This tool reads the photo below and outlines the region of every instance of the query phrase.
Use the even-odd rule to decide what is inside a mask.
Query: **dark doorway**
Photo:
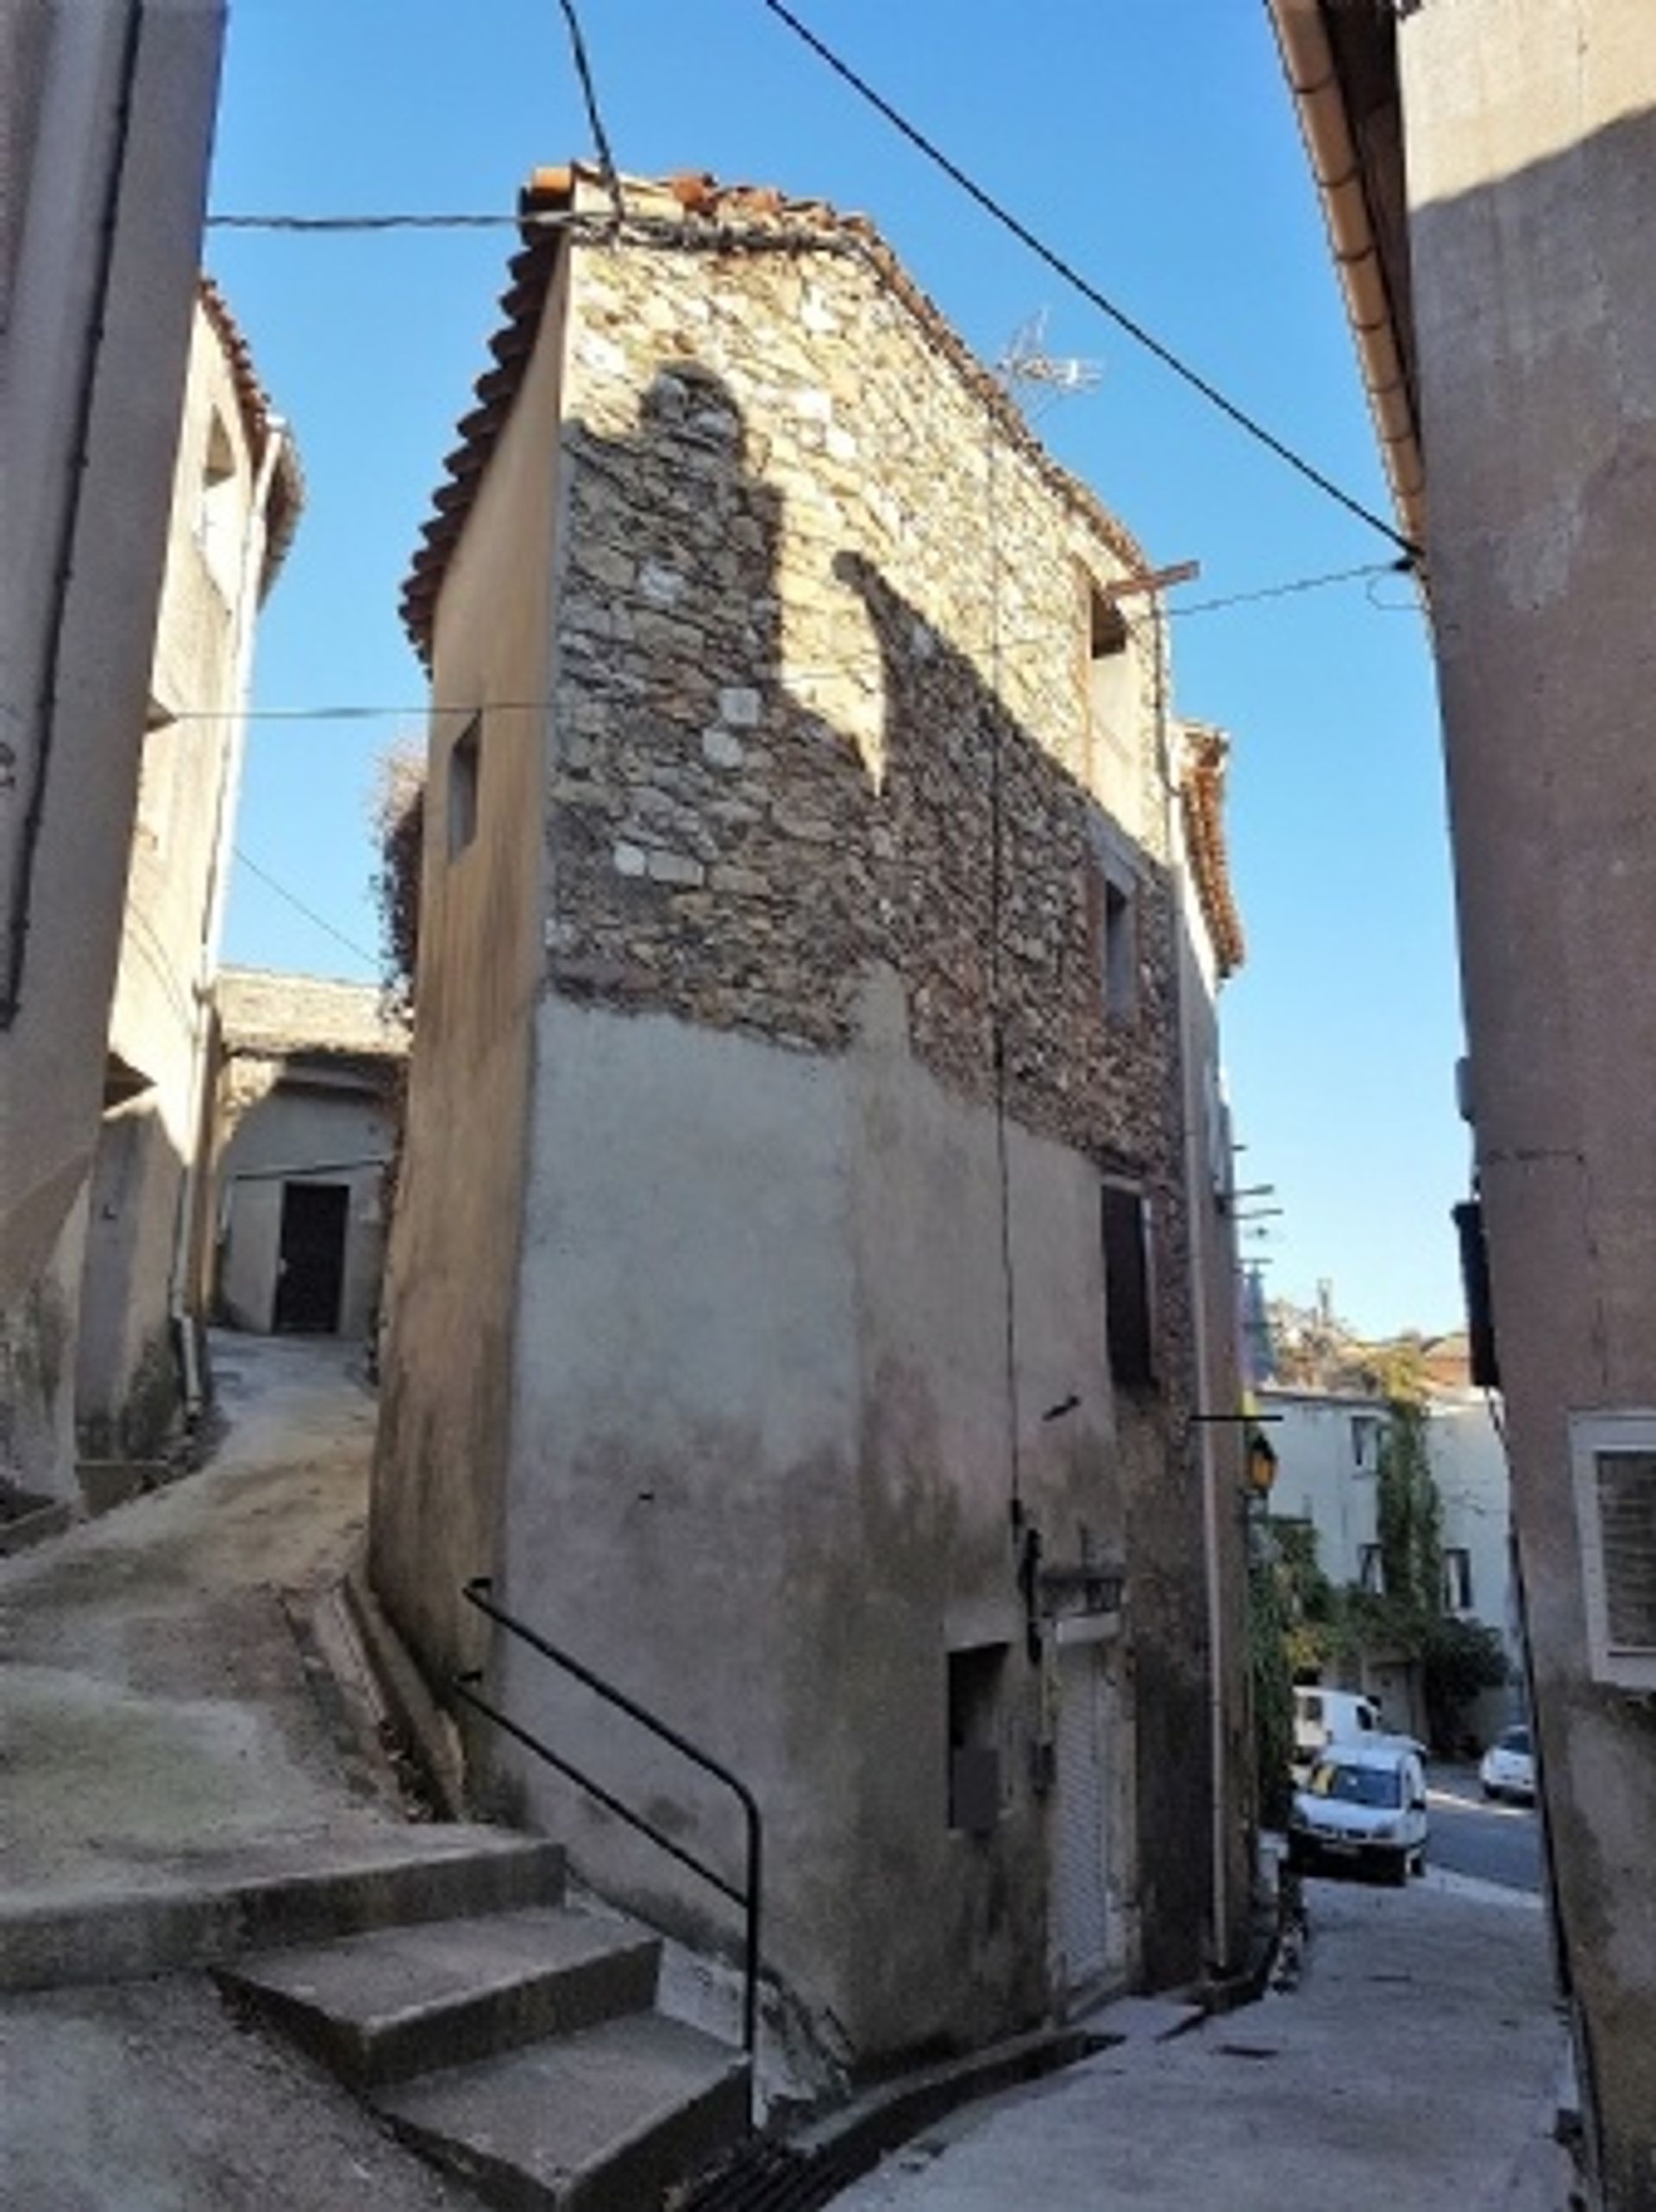
[[[277,1333],[335,1334],[339,1327],[343,1279],[349,1190],[345,1185],[286,1181],[283,1186],[279,1253],[273,1326]]]

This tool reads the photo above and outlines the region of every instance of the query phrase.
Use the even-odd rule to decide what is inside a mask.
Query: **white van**
[[[1376,1702],[1360,1694],[1305,1684],[1294,1689],[1294,1767],[1303,1769],[1331,1744],[1360,1743],[1385,1732],[1380,1710]]]
[[[1421,1760],[1407,1739],[1371,1737],[1361,1743],[1335,1743],[1313,1761],[1306,1783],[1295,1793],[1287,1836],[1289,1868],[1304,1870],[1330,1863],[1375,1870],[1399,1885],[1423,1868],[1427,1838],[1427,1787]]]

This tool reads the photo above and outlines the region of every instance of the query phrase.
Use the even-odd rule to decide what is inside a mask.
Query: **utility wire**
[[[336,722],[400,718],[413,720],[447,716],[467,718],[486,710],[493,713],[546,713],[558,702],[543,699],[496,701],[456,704],[429,701],[395,705],[353,703],[245,709],[241,717],[248,721]],[[1344,568],[1180,606],[1169,604],[1161,610],[1164,619],[1173,620],[1292,596],[1345,582],[1409,572],[1412,565],[1406,556],[1396,560]],[[837,662],[812,667],[787,667],[782,677],[814,681],[830,678],[854,666],[876,663],[881,656],[872,652],[844,655]],[[996,642],[1001,647],[1023,648],[1049,643],[1070,633],[1053,629],[1000,636]],[[172,709],[169,719],[179,721],[225,719],[229,709]],[[1376,601],[1370,600],[1377,612],[1407,611]],[[1128,618],[1134,627],[1150,618]],[[12,711],[2,701],[0,711]]]
[[[231,230],[337,233],[408,230],[520,228],[524,223],[555,222],[555,217],[487,213],[398,213],[317,216],[210,213],[204,219],[205,228]]]
[[[558,0],[568,32],[574,66],[582,92],[602,179],[610,198],[618,227],[625,220],[619,179],[602,118],[580,26],[574,0]]]
[[[761,0],[759,3],[792,31],[835,73],[996,222],[1028,248],[1056,274],[1245,433],[1347,511],[1391,540],[1414,562],[1419,550],[1391,524],[1349,493],[1189,365],[1039,237],[888,102],[780,0]]]
[[[1367,578],[1372,580],[1386,575],[1413,573],[1414,556],[1406,554],[1396,560],[1358,565],[1180,606],[1169,606],[1164,612],[1170,619],[1181,619],[1294,595],[1339,583]],[[1367,594],[1377,611],[1396,611],[1373,600],[1371,591]]]
[[[379,957],[362,947],[308,906],[237,845],[234,848],[235,858],[279,896],[313,924],[377,971],[382,964]]]

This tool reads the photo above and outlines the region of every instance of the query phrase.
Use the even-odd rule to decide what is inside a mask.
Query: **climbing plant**
[[[1377,1528],[1383,1592],[1401,1625],[1421,1624],[1442,1612],[1442,1505],[1430,1467],[1425,1405],[1415,1397],[1392,1397],[1380,1448],[1377,1482]]]
[[[1268,1531],[1250,1570],[1249,1637],[1260,1820],[1267,1826],[1280,1827],[1286,1823],[1291,1793],[1290,1764],[1293,1753],[1293,1677],[1288,1656],[1289,1607],[1276,1546]]]

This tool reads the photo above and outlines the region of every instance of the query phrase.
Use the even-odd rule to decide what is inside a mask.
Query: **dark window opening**
[[[1364,1592],[1377,1595],[1384,1594],[1384,1580],[1382,1550],[1378,1543],[1365,1543],[1358,1546],[1358,1586]]]
[[[474,716],[451,746],[448,764],[447,816],[447,845],[448,857],[452,861],[473,842],[477,829],[480,764],[480,723]]]
[[[1000,1813],[1002,1687],[1008,1646],[1003,1643],[950,1651],[947,1662],[948,1731],[948,1824],[950,1829],[981,1836],[994,1831]]]
[[[348,1185],[296,1181],[283,1184],[278,1266],[272,1327],[278,1333],[332,1334],[339,1329],[348,1235],[349,1191]]]
[[[1128,891],[1112,880],[1107,879],[1104,890],[1103,915],[1103,979],[1106,1011],[1117,1018],[1130,1018],[1137,1010],[1137,983],[1138,971],[1135,902]]]
[[[1125,762],[1133,751],[1134,672],[1128,625],[1118,606],[1093,587],[1088,591],[1088,717],[1095,738]]]
[[[1447,1548],[1442,1557],[1445,1604],[1452,1612],[1470,1612],[1473,1606],[1473,1591],[1470,1549],[1462,1548]]]
[[[1101,1192],[1101,1225],[1105,1277],[1107,1343],[1111,1376],[1117,1384],[1130,1387],[1151,1386],[1156,1380],[1149,1247],[1149,1209],[1142,1192],[1122,1185],[1106,1185]]]

